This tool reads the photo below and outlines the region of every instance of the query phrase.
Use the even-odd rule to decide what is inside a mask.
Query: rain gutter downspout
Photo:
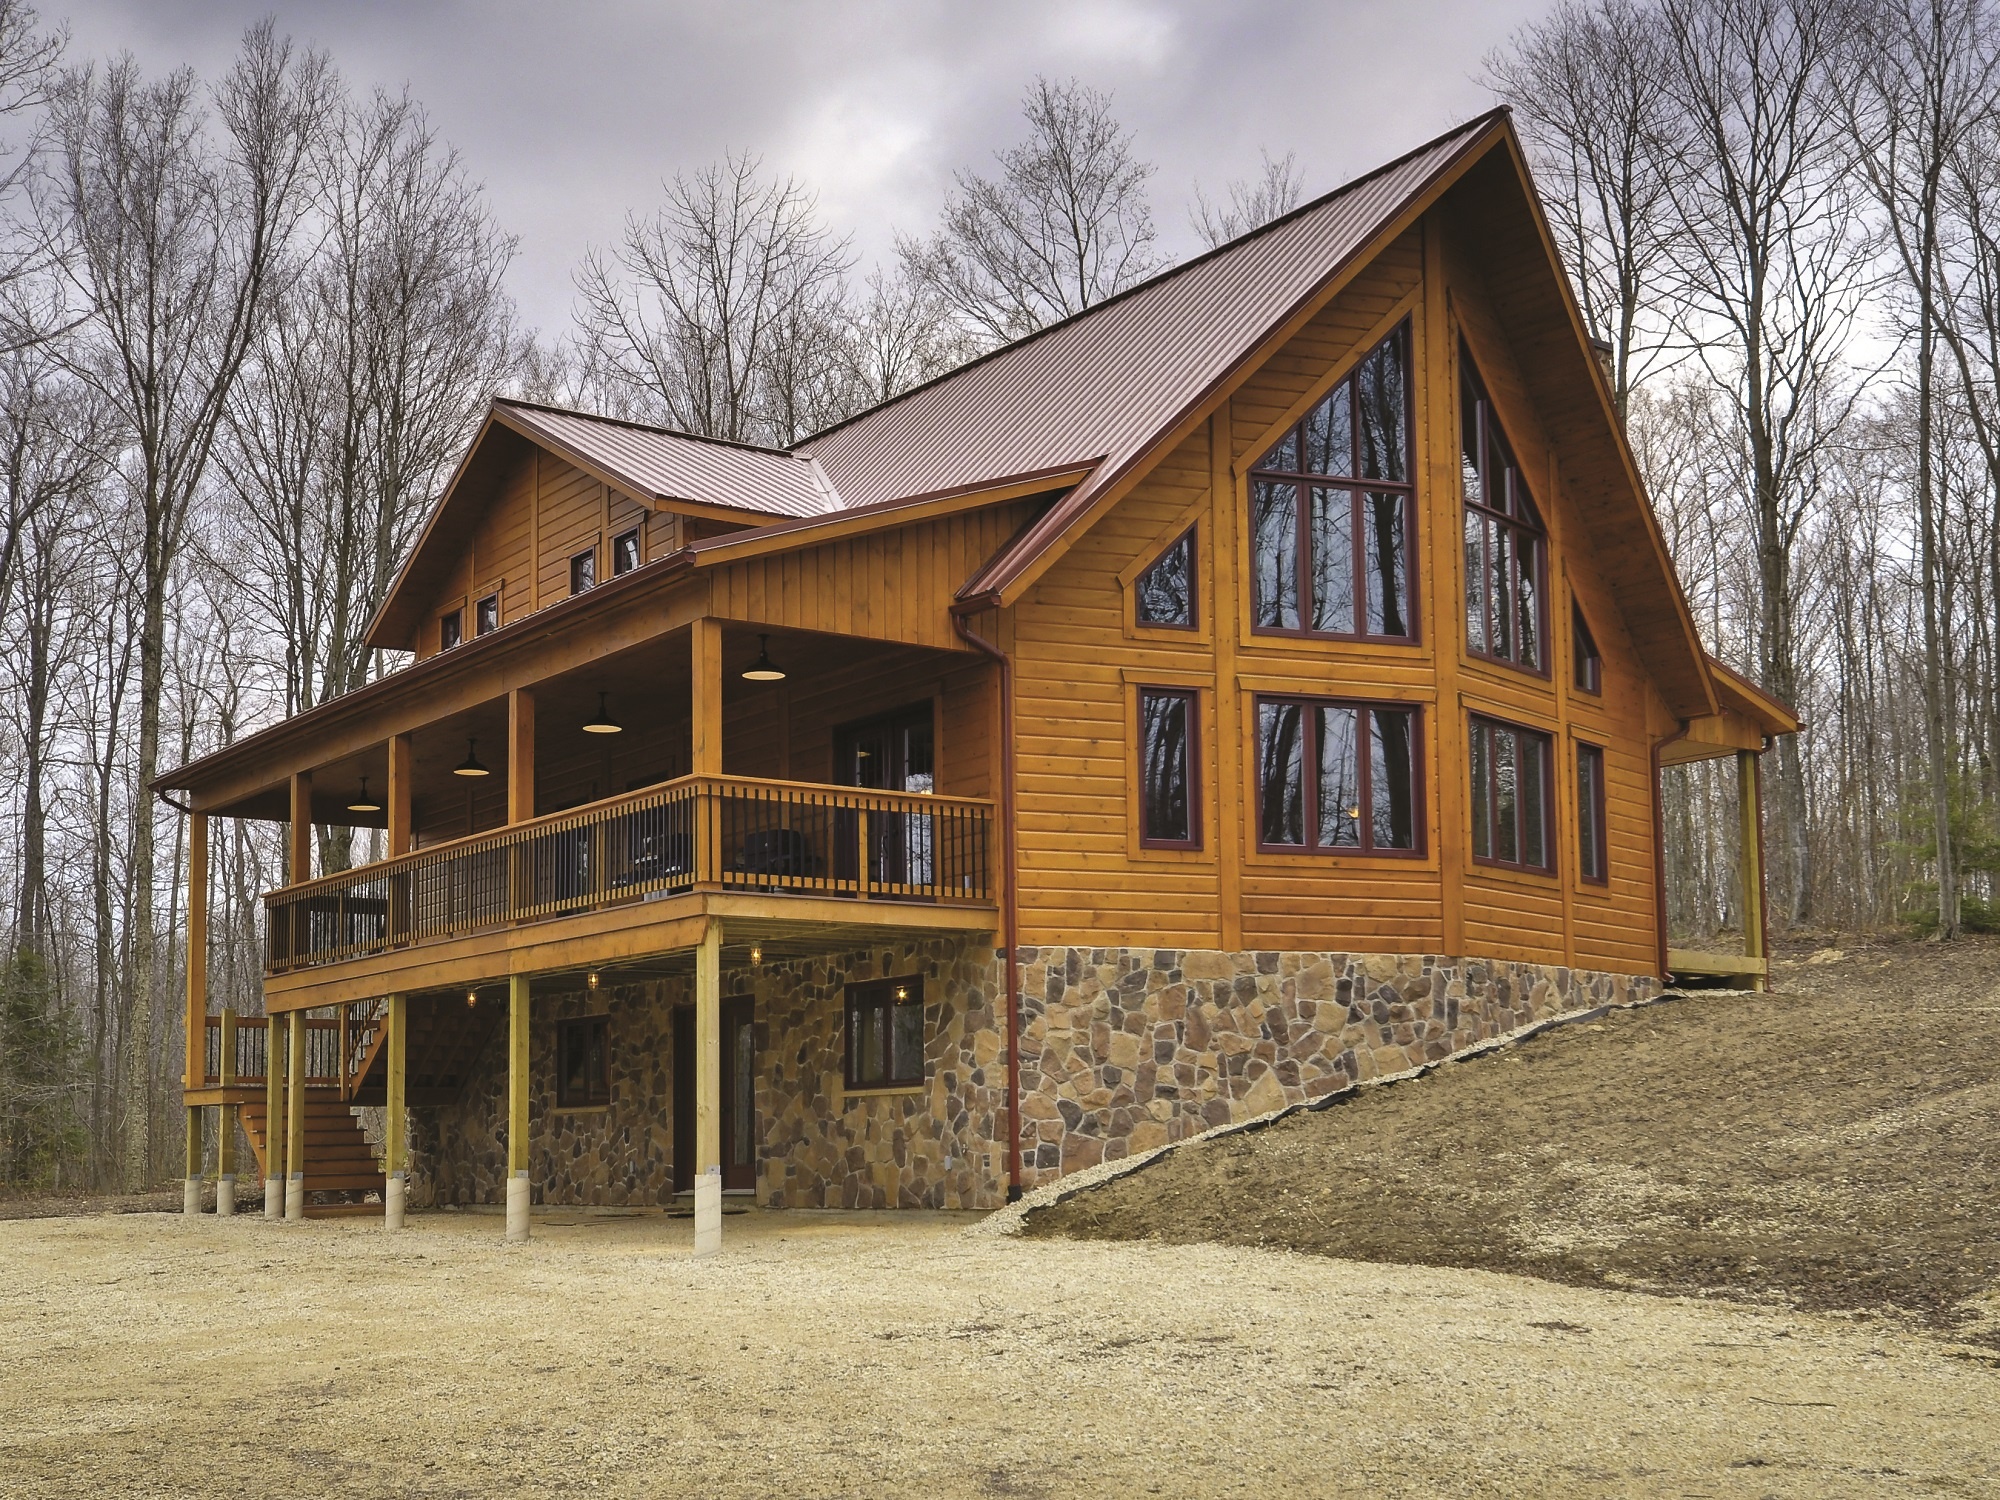
[[[971,629],[968,617],[996,606],[990,599],[963,600],[951,607],[954,630],[963,641],[998,664],[1000,676],[1001,757],[999,806],[1001,827],[1001,849],[1005,870],[1004,893],[1001,912],[1006,988],[1005,1017],[1007,1045],[1008,1202],[1017,1201],[1022,1192],[1020,1140],[1021,1134],[1019,1042],[1019,1010],[1017,860],[1015,804],[1013,669],[1008,655]]]
[[[1676,731],[1655,742],[1651,751],[1653,828],[1655,844],[1655,898],[1658,971],[1663,984],[1669,977],[1669,943],[1661,753],[1669,746],[1685,738],[1691,726],[1691,719],[1680,719]]]

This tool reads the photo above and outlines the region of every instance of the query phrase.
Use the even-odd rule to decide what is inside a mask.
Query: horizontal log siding
[[[604,525],[605,493],[603,484],[551,453],[540,453],[540,544],[538,548],[539,600],[545,604],[557,602],[570,593],[569,560],[575,553],[594,548],[598,551],[597,577],[609,577],[609,567],[600,544]]]

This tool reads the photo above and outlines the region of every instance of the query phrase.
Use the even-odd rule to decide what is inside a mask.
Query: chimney
[[[1598,337],[1590,337],[1589,344],[1608,386],[1615,389],[1616,383],[1615,350],[1611,343]]]

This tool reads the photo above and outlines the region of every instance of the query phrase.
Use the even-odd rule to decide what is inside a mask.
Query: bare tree
[[[794,178],[763,180],[757,156],[733,154],[697,173],[677,175],[666,187],[666,203],[649,218],[629,217],[619,246],[611,252],[592,251],[577,274],[579,337],[596,379],[616,393],[628,410],[693,434],[746,442],[786,442],[815,400],[812,389],[843,365],[845,353],[829,335],[828,319],[836,320],[851,259],[847,241],[821,224],[812,194]]]
[[[1666,29],[1659,10],[1638,0],[1561,0],[1545,17],[1523,27],[1486,59],[1487,84],[1513,107],[1554,230],[1591,332],[1611,345],[1614,395],[1623,416],[1636,383],[1665,363],[1667,281],[1676,222],[1668,203],[1677,186],[1674,138],[1681,125],[1664,84],[1668,66]]]
[[[1303,200],[1304,181],[1296,166],[1296,152],[1290,151],[1275,160],[1267,150],[1260,151],[1261,168],[1256,178],[1231,180],[1226,189],[1226,202],[1210,203],[1197,183],[1189,222],[1206,246],[1213,249],[1288,213]]]
[[[134,775],[148,787],[159,768],[168,585],[231,392],[267,307],[272,274],[306,205],[311,145],[327,110],[328,68],[321,54],[299,53],[266,22],[247,33],[239,60],[213,92],[222,138],[211,140],[195,76],[185,70],[148,84],[132,59],[68,74],[53,104],[58,166],[43,206],[64,252],[63,265],[89,321],[74,368],[120,413],[130,444],[123,475],[139,520],[139,674]],[[134,827],[130,980],[123,1001],[132,1027],[125,1164],[128,1185],[141,1186],[150,1171],[150,1018],[155,965],[153,815],[147,802]]]
[[[1110,98],[1074,80],[1059,84],[1038,76],[1022,101],[1029,139],[997,155],[1000,173],[991,179],[963,169],[955,174],[957,192],[946,200],[941,228],[926,240],[898,237],[898,252],[910,278],[933,291],[973,336],[991,344],[1007,342],[1091,307],[1144,278],[1159,265],[1146,185],[1155,168],[1134,155],[1131,136],[1112,115]]]
[[[850,339],[853,385],[852,402],[858,408],[884,401],[943,374],[970,358],[977,349],[930,289],[902,272],[877,269],[868,276],[865,295],[853,312]]]

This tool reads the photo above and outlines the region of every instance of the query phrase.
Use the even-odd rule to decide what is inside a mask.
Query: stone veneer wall
[[[1000,962],[990,946],[953,939],[937,939],[724,972],[725,996],[752,996],[757,1054],[758,1201],[776,1207],[993,1207],[1005,1200],[1006,1077],[996,1002],[1002,987]],[[530,1172],[537,1204],[656,1206],[672,1198],[672,1009],[693,999],[689,981],[671,980],[534,996],[530,1042]],[[411,1110],[411,1201],[444,1204],[499,1203],[503,1197],[506,1122],[505,1027],[496,1029],[459,1098],[448,1105]],[[925,977],[926,1084],[912,1091],[847,1096],[842,1088],[844,986],[871,978],[916,975]],[[595,1013],[607,1014],[613,1101],[606,1110],[555,1110],[555,1034],[558,1020]]]
[[[1660,989],[1656,979],[1495,960],[1283,951],[1226,952],[1045,947],[1020,949],[1023,1033],[1021,1062],[1023,1183],[1029,1189],[1069,1172],[1176,1141],[1213,1127],[1323,1096],[1345,1085],[1442,1059],[1465,1046],[1568,1011],[1649,997]]]

